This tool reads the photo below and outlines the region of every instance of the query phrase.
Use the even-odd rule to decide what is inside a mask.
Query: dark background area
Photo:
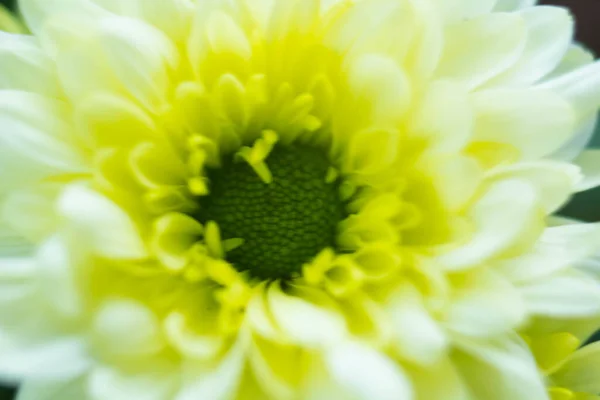
[[[576,17],[577,21],[577,38],[594,51],[596,55],[600,55],[600,0],[555,0],[553,1],[539,1],[543,4],[551,4],[564,6],[570,8]],[[588,221],[600,221],[600,187],[577,195],[562,211],[563,214],[578,219]],[[14,391],[8,388],[0,387],[0,400],[10,400],[14,398]],[[600,147],[600,126],[592,142],[592,147]],[[14,7],[16,0],[0,0],[0,3],[9,7]],[[600,339],[600,333],[597,338]]]

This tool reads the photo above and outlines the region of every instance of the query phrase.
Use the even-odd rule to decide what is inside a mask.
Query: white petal
[[[524,162],[508,166],[501,166],[494,169],[488,174],[488,179],[494,180],[499,179],[509,179],[513,178],[527,181],[530,185],[536,189],[538,197],[543,204],[547,214],[553,213],[566,203],[570,198],[575,188],[582,178],[579,168],[569,163],[564,163],[549,161],[537,161],[533,162]]]
[[[370,400],[374,399],[383,400],[412,399],[412,389],[409,381],[396,362],[366,345],[354,342],[347,342],[332,346],[325,355],[326,366],[335,382],[354,395],[355,400]]]
[[[474,399],[497,400],[548,400],[546,389],[534,360],[524,343],[520,344],[507,338],[500,340],[480,343],[472,342],[462,345],[462,351],[455,353],[453,357],[456,366],[461,370],[465,383],[469,385]]]
[[[595,133],[598,119],[597,115],[594,113],[587,118],[585,118],[578,122],[575,131],[570,140],[565,143],[557,150],[548,157],[555,160],[564,161],[571,161],[577,157],[587,146]]]
[[[522,55],[515,65],[496,78],[492,80],[491,85],[515,85],[532,83],[542,78],[557,66],[568,49],[572,40],[574,28],[573,20],[565,8],[545,6],[527,8],[521,14],[527,25],[527,41]]]
[[[69,253],[68,245],[59,235],[55,235],[44,242],[40,247],[37,254],[38,272],[41,281],[39,285],[47,300],[61,315],[67,318],[75,318],[81,313],[83,306],[83,299],[77,284],[75,276],[77,272],[73,259],[75,255]]]
[[[588,190],[600,185],[600,149],[587,149],[579,157],[574,160],[574,163],[580,167],[584,176],[583,181],[578,186],[578,191],[583,191]]]
[[[557,371],[551,375],[552,382],[558,386],[567,388],[576,392],[589,393],[600,393],[600,343],[595,343],[585,346],[578,350],[569,357],[564,365]]]
[[[57,195],[60,189],[60,185],[52,184],[40,184],[20,190],[14,190],[9,193],[6,198],[0,212],[1,218],[16,231],[21,235],[34,242],[39,242],[50,236],[58,229],[60,222],[55,210],[55,204]]]
[[[88,391],[93,400],[163,400],[169,398],[174,394],[177,383],[177,373],[167,366],[155,365],[151,373],[141,373],[133,375],[128,375],[112,369],[103,367],[98,367],[93,370],[88,379]],[[149,368],[149,365],[144,366]]]
[[[544,78],[544,80],[550,80],[559,77],[579,68],[593,63],[595,58],[593,53],[578,43],[572,43],[565,55],[559,64],[549,75]]]
[[[278,285],[273,285],[268,289],[267,298],[270,312],[274,321],[281,330],[283,339],[306,346],[327,346],[342,339],[347,333],[345,321],[341,315],[333,310],[322,307],[302,298],[284,293]]]
[[[416,363],[429,366],[439,360],[448,346],[448,341],[446,334],[424,306],[419,294],[413,287],[407,286],[391,299],[388,307],[390,320],[393,325],[394,332],[393,337],[395,349],[400,356]]]
[[[537,0],[497,0],[496,4],[493,11],[511,11],[525,8],[533,6],[537,3]]]
[[[158,110],[166,101],[166,94],[169,83],[169,68],[174,68],[178,62],[177,52],[172,42],[160,31],[148,25],[137,20],[124,17],[113,17],[102,20],[98,28],[98,37],[107,56],[110,67],[116,76],[129,92],[143,105],[152,110]]]
[[[77,10],[77,12],[86,13],[93,15],[100,9],[87,0],[19,0],[19,9],[23,15],[28,26],[34,33],[39,33],[42,29],[45,22],[54,15],[62,13],[66,11],[72,11]]]
[[[151,355],[162,349],[164,345],[160,330],[160,325],[156,316],[148,309],[141,304],[127,300],[111,300],[104,303],[98,311],[93,324],[93,333],[94,343],[99,352],[109,355],[135,357]]]
[[[525,22],[522,17],[517,14],[496,13],[498,14],[488,14],[461,22],[451,26],[446,31],[446,37],[447,41],[443,55],[437,71],[439,77],[456,79],[461,81],[469,87],[477,87],[511,67],[519,58],[523,50],[526,38]]]
[[[470,212],[475,231],[472,238],[464,245],[441,255],[438,259],[447,270],[457,270],[472,267],[483,261],[508,250],[519,241],[535,233],[536,226],[540,225],[536,193],[530,185],[518,180],[507,180],[495,184],[475,203]],[[514,196],[517,192],[520,196]]]
[[[416,115],[410,118],[410,131],[416,135],[423,136],[431,141],[429,145],[432,151],[458,151],[466,145],[471,134],[474,121],[472,106],[466,89],[460,85],[446,81],[439,81],[432,84],[425,95],[422,103],[417,110]]]
[[[412,365],[407,367],[407,371],[413,384],[417,399],[426,400],[440,399],[449,400],[475,400],[471,395],[468,388],[464,382],[466,380],[461,377],[457,369],[449,359],[444,359],[433,365],[429,365],[424,367],[420,367]]]
[[[517,289],[503,277],[490,271],[475,271],[463,278],[464,282],[460,286],[456,287],[454,296],[449,307],[446,323],[447,328],[458,334],[470,336],[489,337],[496,336],[513,330],[525,321],[527,310]]]
[[[134,224],[127,214],[109,199],[86,187],[77,185],[72,185],[66,188],[58,202],[59,213],[69,222],[77,234],[81,234],[81,239],[88,242],[92,249],[102,255],[108,257],[124,259],[131,259],[142,258],[146,256],[146,248]]]
[[[540,87],[554,90],[570,102],[575,109],[580,120],[585,118],[596,112],[600,103],[600,61],[595,63],[583,66],[568,73],[543,83]]]
[[[150,1],[144,0],[129,0],[125,2],[118,0],[93,0],[94,3],[116,14],[141,19],[153,25],[168,35],[175,41],[183,40],[189,29],[191,16],[194,7],[193,0]]]
[[[514,282],[532,282],[574,265],[590,256],[600,248],[600,224],[589,224],[579,223],[555,227],[551,227],[546,229],[533,249],[525,254],[515,258],[498,261],[495,265]]]
[[[476,115],[474,140],[504,143],[514,146],[521,152],[521,156],[525,159],[536,159],[554,152],[570,139],[575,127],[575,115],[571,106],[564,100],[552,92],[544,90],[520,90],[499,89],[479,92],[473,95],[473,99]]]
[[[29,380],[25,381],[19,388],[17,395],[16,400],[78,400],[84,399],[87,394],[87,391],[85,385],[85,379],[81,378],[68,381],[57,381]]]
[[[34,38],[30,36],[5,33],[0,31],[0,89],[13,89],[29,91],[51,97],[58,97],[60,94],[58,79],[53,62],[42,50]]]
[[[34,248],[34,244],[15,231],[11,225],[5,220],[3,222],[0,218],[0,257],[4,259],[15,257],[25,257],[33,254]]]
[[[565,318],[583,317],[592,315],[600,312],[600,283],[588,275],[578,271],[573,271],[560,272],[546,279],[523,286],[521,290],[530,312],[537,315]]]
[[[440,9],[445,18],[446,21],[451,23],[487,14],[492,10],[497,0],[433,0]]]
[[[230,400],[235,397],[241,378],[246,361],[247,349],[248,343],[247,332],[242,332],[233,346],[228,351],[224,358],[219,361],[217,365],[200,365],[196,366],[191,363],[188,366],[188,371],[184,371],[184,385],[183,389],[173,400],[196,400],[200,399],[223,400]]]
[[[352,95],[359,99],[366,101],[375,123],[383,124],[397,122],[404,114],[410,104],[412,93],[408,78],[397,63],[391,58],[375,54],[367,54],[359,57],[348,66],[348,81]]]
[[[72,135],[73,129],[67,122],[69,117],[67,105],[32,93],[12,91],[0,91],[0,170],[2,174],[2,181],[0,187],[18,184],[24,185],[33,180],[41,179],[55,174],[70,173],[82,173],[87,170],[86,162],[77,148]]]
[[[92,361],[87,354],[85,344],[81,339],[65,337],[60,339],[50,340],[44,343],[23,343],[19,346],[14,346],[9,349],[4,349],[0,339],[0,376],[9,381],[20,381],[29,379],[40,380],[63,380],[72,378],[79,375],[88,369]]]

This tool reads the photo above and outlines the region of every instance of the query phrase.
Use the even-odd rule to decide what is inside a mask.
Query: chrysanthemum
[[[600,64],[572,41],[572,19],[560,8],[532,6],[531,1],[470,0],[21,0],[20,7],[34,36],[0,35],[0,174],[3,221],[0,268],[0,375],[23,383],[20,399],[100,400],[297,399],[535,400],[548,398],[544,375],[520,333],[532,319],[596,318],[600,312],[600,286],[575,265],[600,246],[600,227],[548,219],[574,192],[596,185],[598,165],[593,152],[575,159],[592,131],[600,99]]]

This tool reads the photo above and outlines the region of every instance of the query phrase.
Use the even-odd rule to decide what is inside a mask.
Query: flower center
[[[325,153],[318,149],[302,145],[275,145],[265,162],[273,176],[272,182],[266,184],[247,163],[227,160],[221,168],[209,171],[210,194],[201,200],[201,212],[198,218],[203,222],[214,221],[218,223],[223,239],[242,239],[244,244],[226,253],[226,259],[241,271],[248,271],[253,277],[261,279],[286,279],[300,273],[303,264],[311,260],[324,248],[334,246],[337,225],[345,216],[345,207],[339,196],[339,183],[327,178],[330,165]]]

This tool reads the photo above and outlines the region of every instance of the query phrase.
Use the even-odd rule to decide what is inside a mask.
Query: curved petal
[[[91,249],[101,255],[112,258],[125,259],[138,259],[146,257],[147,253],[145,245],[140,237],[136,227],[133,222],[125,212],[119,208],[117,204],[100,194],[90,189],[80,185],[72,185],[67,187],[58,200],[58,211],[68,222],[74,231],[74,235],[81,234]]]
[[[527,41],[521,57],[512,67],[491,81],[488,85],[526,85],[537,81],[553,70],[561,61],[572,41],[574,30],[574,21],[565,8],[546,6],[532,7],[522,11],[521,14],[527,26]]]
[[[577,392],[592,393],[600,393],[600,343],[595,343],[583,347],[572,354],[562,366],[555,372],[551,376],[552,381],[557,385]]]
[[[561,318],[570,318],[590,316],[600,313],[600,284],[588,275],[577,270],[567,270],[553,275],[543,280],[533,282],[520,288],[530,312],[537,315]]]
[[[19,388],[16,400],[79,400],[83,399],[87,396],[86,383],[84,378],[78,378],[78,379],[66,381],[61,381],[27,380]]]
[[[541,374],[538,371],[535,361],[524,343],[520,345],[516,340],[508,339],[498,340],[478,343],[474,342],[462,345],[460,350],[453,355],[453,360],[461,372],[465,382],[469,386],[474,399],[499,400],[549,400]]]
[[[550,154],[560,148],[571,136],[575,127],[575,114],[571,106],[564,100],[553,92],[544,90],[497,89],[478,92],[473,95],[473,100],[476,116],[474,141],[504,143],[516,147],[520,152],[522,158],[527,160],[539,158]]]
[[[171,397],[176,391],[179,371],[175,371],[169,365],[154,365],[150,364],[145,367],[153,366],[152,372],[133,375],[129,375],[119,371],[104,367],[97,367],[91,373],[88,379],[88,392],[94,400],[163,400]]]
[[[459,80],[470,88],[477,87],[511,67],[520,57],[526,41],[526,27],[525,22],[519,14],[498,13],[496,14],[488,14],[463,21],[449,27],[446,31],[446,43],[443,55],[437,70],[437,76]]]
[[[56,68],[52,61],[43,51],[39,46],[35,38],[26,35],[12,34],[0,32],[0,89],[13,89],[33,92],[50,97],[57,97],[61,95]]]
[[[0,91],[0,171],[2,171],[2,180],[0,187],[9,187],[17,184],[21,185],[50,176],[58,174],[83,173],[87,172],[87,161],[77,147],[72,127],[68,123],[69,115],[67,105],[57,101],[32,93],[13,91]]]
[[[600,149],[588,149],[579,155],[573,162],[580,167],[583,174],[584,178],[577,187],[578,191],[584,191],[600,186]]]

